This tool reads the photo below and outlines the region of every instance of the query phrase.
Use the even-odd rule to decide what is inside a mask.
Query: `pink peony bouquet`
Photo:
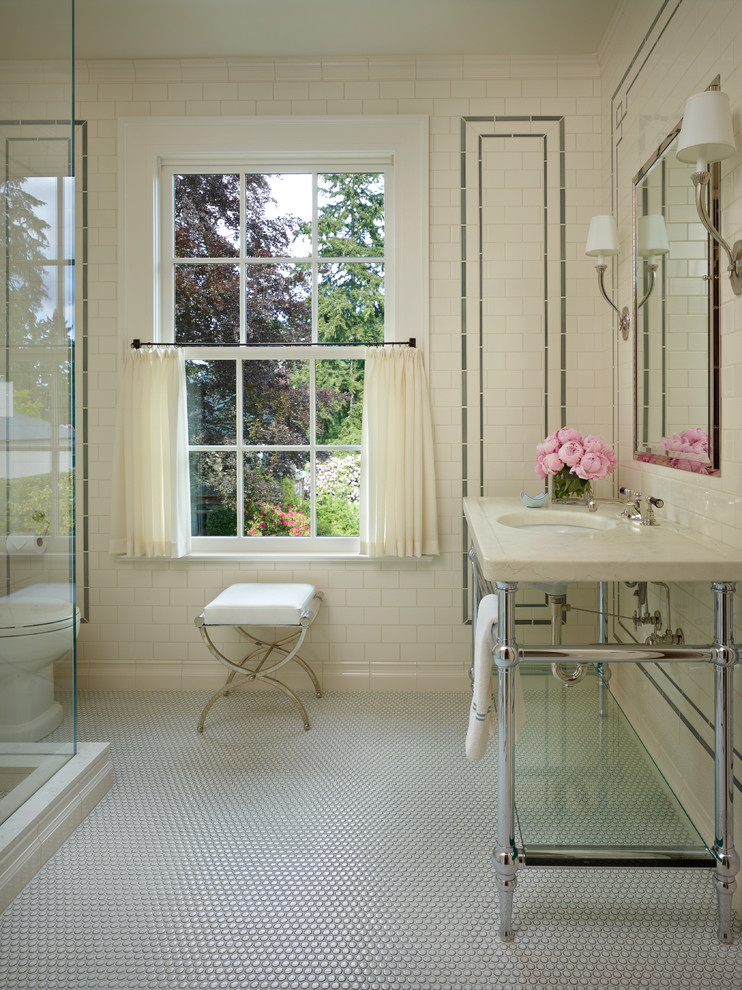
[[[542,479],[548,475],[571,474],[584,481],[590,481],[602,478],[613,472],[618,462],[612,449],[603,439],[589,435],[583,436],[576,430],[565,427],[548,436],[537,448],[538,455],[535,471]]]

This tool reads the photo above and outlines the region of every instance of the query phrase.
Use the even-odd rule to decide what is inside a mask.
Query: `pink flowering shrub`
[[[618,462],[612,449],[603,439],[590,435],[583,436],[579,431],[565,427],[548,436],[537,448],[536,473],[542,478],[562,472],[572,474],[586,481],[590,481],[602,478],[613,472]]]
[[[275,535],[292,536],[308,536],[310,532],[310,518],[297,509],[289,507],[285,508],[274,504],[264,503],[248,522],[247,517],[245,532],[247,536],[271,536]]]

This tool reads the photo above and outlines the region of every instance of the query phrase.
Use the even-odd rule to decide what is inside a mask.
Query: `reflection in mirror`
[[[719,261],[717,244],[711,242],[698,218],[687,167],[676,159],[678,124],[636,176],[633,185],[635,292],[634,300],[635,352],[635,458],[701,474],[718,474],[719,464],[719,360],[719,327],[718,323]],[[712,217],[718,217],[719,164],[712,166],[708,207]]]

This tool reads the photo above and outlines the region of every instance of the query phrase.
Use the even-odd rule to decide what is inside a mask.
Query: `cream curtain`
[[[130,350],[124,357],[120,387],[113,470],[112,519],[110,553],[132,557],[181,557],[191,550],[185,363],[183,351],[173,346]]]
[[[364,381],[362,447],[361,552],[372,557],[418,557],[438,554],[437,514],[434,470],[432,425],[427,383],[420,350],[408,347],[367,348]]]

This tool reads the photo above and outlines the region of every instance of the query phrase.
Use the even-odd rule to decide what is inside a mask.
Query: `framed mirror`
[[[719,474],[719,247],[704,230],[696,211],[690,167],[678,161],[675,154],[680,122],[633,179],[633,252],[635,352],[635,385],[634,458],[701,474]],[[708,188],[710,216],[718,226],[720,165],[714,162]]]

